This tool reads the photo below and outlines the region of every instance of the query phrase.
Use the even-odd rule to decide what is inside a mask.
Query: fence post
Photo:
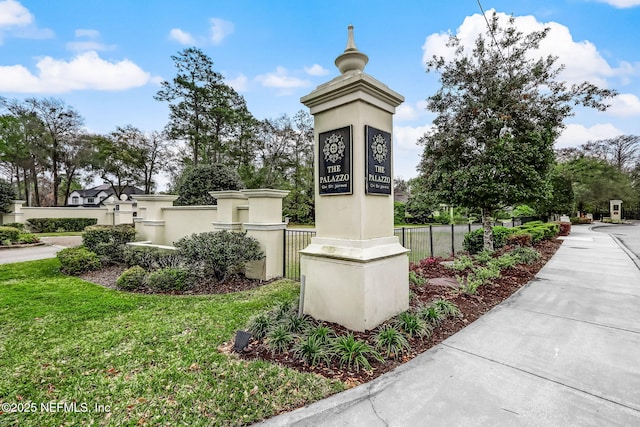
[[[452,256],[456,257],[455,256],[455,227],[453,223],[451,225],[451,232]]]
[[[406,239],[405,234],[406,229],[403,225],[402,230],[402,246],[406,248],[406,242],[405,244]]]
[[[287,230],[286,228],[282,230],[283,232],[283,237],[282,241],[283,245],[283,252],[282,273],[282,277],[287,279],[286,272],[287,257],[290,251],[288,251],[287,244]]]
[[[429,228],[430,248],[430,256],[433,257],[434,257],[433,248],[433,239],[432,226],[430,223]]]

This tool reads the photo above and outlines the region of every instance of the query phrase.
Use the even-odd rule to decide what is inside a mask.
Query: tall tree
[[[161,83],[162,89],[155,94],[155,99],[169,103],[170,114],[167,129],[169,137],[186,141],[190,152],[192,165],[197,166],[201,161],[205,163],[215,163],[223,160],[228,141],[238,137],[239,124],[250,115],[243,97],[225,83],[222,75],[214,70],[212,60],[198,48],[188,48],[171,57],[178,72],[171,82],[165,81]]]
[[[466,53],[461,40],[452,35],[447,46],[453,50],[454,58],[449,61],[440,56],[435,56],[428,62],[427,71],[439,72],[442,87],[427,99],[427,108],[437,114],[433,130],[419,140],[425,147],[419,167],[426,189],[433,192],[440,201],[470,208],[481,208],[484,228],[484,248],[493,251],[493,237],[490,218],[493,211],[503,206],[531,202],[546,193],[547,176],[554,159],[553,144],[563,127],[563,121],[572,114],[573,105],[581,105],[603,110],[607,107],[603,101],[614,95],[613,91],[601,89],[587,82],[572,86],[557,80],[562,67],[556,65],[556,57],[532,59],[541,41],[547,36],[549,29],[525,34],[516,28],[514,18],[510,17],[506,25],[502,25],[498,16],[495,12],[488,23],[488,31],[477,38],[471,54]]]
[[[586,143],[579,147],[578,151],[588,155],[596,157],[607,161],[621,171],[631,171],[634,167],[636,162],[640,160],[640,136],[632,135],[620,135],[612,138]]]

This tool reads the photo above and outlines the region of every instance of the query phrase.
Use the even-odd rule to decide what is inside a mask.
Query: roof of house
[[[95,197],[102,192],[106,193],[108,195],[113,195],[115,192],[110,184],[103,184],[89,189],[79,190],[75,190],[78,194],[84,198],[89,197]],[[144,194],[144,191],[136,187],[132,186],[127,186],[123,188],[121,193],[129,195],[134,194]]]

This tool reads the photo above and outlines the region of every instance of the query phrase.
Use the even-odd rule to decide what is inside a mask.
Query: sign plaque
[[[352,127],[348,126],[319,134],[318,154],[319,164],[318,170],[319,192],[320,195],[347,195],[352,194]]]
[[[391,169],[392,161],[392,155],[391,134],[387,132],[379,130],[370,126],[365,126],[366,155],[366,184],[365,188],[367,194],[382,195],[391,195],[392,185]]]

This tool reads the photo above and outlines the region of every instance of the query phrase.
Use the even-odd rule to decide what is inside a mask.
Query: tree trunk
[[[493,253],[494,250],[494,245],[492,225],[491,219],[490,215],[491,211],[490,209],[482,208],[482,220],[484,233],[483,236],[483,249]]]

